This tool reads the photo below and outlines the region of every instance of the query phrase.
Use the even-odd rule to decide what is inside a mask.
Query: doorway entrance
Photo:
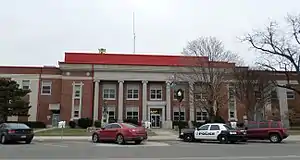
[[[150,110],[150,114],[151,128],[161,128],[162,120],[162,110],[160,109],[155,108],[151,108]]]
[[[152,128],[160,128],[161,124],[160,126],[161,118],[160,114],[152,114],[151,117],[151,124]]]

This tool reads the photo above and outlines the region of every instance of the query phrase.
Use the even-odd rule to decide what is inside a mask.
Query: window
[[[200,112],[196,112],[196,120],[199,121],[204,121],[208,119],[208,113],[204,111]]]
[[[208,98],[208,94],[206,93],[198,93],[196,94],[195,95],[195,100],[207,100]]]
[[[277,122],[271,122],[271,128],[280,128],[279,123]]]
[[[52,82],[50,81],[42,81],[41,92],[42,95],[51,95]]]
[[[28,129],[30,128],[26,125],[21,123],[8,123],[8,128],[15,129]]]
[[[134,119],[138,120],[138,107],[133,107],[131,108],[127,108],[126,117],[126,119]]]
[[[199,130],[208,130],[209,126],[210,125],[206,125],[199,127],[198,131]]]
[[[110,99],[114,100],[116,97],[116,90],[111,88],[107,89],[104,89],[103,92],[103,98],[106,99]]]
[[[220,130],[220,127],[217,125],[211,125],[210,130]]]
[[[139,96],[139,92],[138,88],[128,88],[127,91],[127,99],[138,100]]]
[[[108,125],[104,125],[106,126],[103,128],[108,129],[112,128],[112,124],[106,124]]]
[[[179,113],[180,113],[180,120],[183,121],[185,120],[185,112],[179,112],[174,112],[173,119],[175,121],[179,121]]]
[[[247,128],[248,126],[248,129],[254,129],[258,128],[258,124],[256,123],[252,123],[248,124]]]
[[[288,91],[286,92],[287,96],[287,100],[288,99],[292,100],[295,99],[295,93],[292,91]]]
[[[81,96],[81,85],[75,85],[74,88],[74,97],[76,98],[80,98]]]
[[[74,110],[73,117],[75,118],[79,118],[79,106],[74,106]]]
[[[115,111],[108,111],[108,116],[109,122],[116,120],[115,119]]]
[[[116,128],[120,128],[122,127],[118,124],[111,124],[111,128],[113,129]]]
[[[150,90],[150,100],[161,100],[162,98],[162,89],[156,89],[158,88],[154,89],[154,88]]]
[[[259,123],[259,128],[269,128],[269,124],[267,122],[265,123]]]
[[[30,80],[22,80],[22,89],[25,90],[29,90],[30,88]]]
[[[133,124],[124,123],[122,124],[128,128],[136,128],[139,127]]]
[[[230,112],[230,118],[235,118],[235,112],[231,111]]]

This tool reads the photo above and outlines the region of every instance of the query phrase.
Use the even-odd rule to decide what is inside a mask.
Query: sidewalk
[[[59,140],[68,141],[91,141],[92,139],[92,137],[90,136],[62,136],[64,137],[58,136],[35,136],[33,140],[36,141],[61,141]],[[179,136],[175,136],[171,135],[173,136],[150,136],[148,137],[148,141],[176,141],[181,140],[177,137]]]

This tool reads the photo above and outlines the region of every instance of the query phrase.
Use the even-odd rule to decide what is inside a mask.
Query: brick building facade
[[[42,121],[49,125],[55,125],[58,120],[71,120],[88,117],[99,121],[102,117],[103,104],[108,107],[109,118],[119,121],[135,117],[138,121],[155,119],[155,122],[154,127],[172,128],[172,121],[179,119],[179,111],[181,111],[181,120],[188,121],[203,121],[208,118],[208,114],[193,105],[194,98],[200,98],[205,95],[190,96],[189,91],[195,87],[194,84],[187,82],[181,82],[177,84],[175,88],[170,87],[171,77],[181,68],[191,65],[181,60],[184,56],[166,56],[118,54],[105,54],[65,53],[65,58],[63,62],[59,62],[59,67],[0,67],[0,77],[10,78],[17,81],[22,88],[30,88],[31,92],[28,96],[31,106],[29,113],[28,121]],[[277,104],[281,115],[289,109],[290,104],[297,107],[300,98],[292,92],[282,88],[277,88],[278,99]],[[234,100],[235,103],[229,107],[229,103],[222,108],[220,112],[222,117],[226,120],[242,121],[245,114],[242,104]],[[174,91],[181,87],[185,92],[185,97],[180,110],[179,105],[174,96]],[[215,62],[214,66],[221,68],[227,68],[236,67],[231,63],[223,63]],[[204,64],[208,62],[208,57],[198,57],[197,61],[201,60]],[[10,121],[20,120],[24,120],[24,117],[9,117]],[[223,91],[229,93],[229,85],[225,85]],[[189,62],[194,61],[191,58]]]

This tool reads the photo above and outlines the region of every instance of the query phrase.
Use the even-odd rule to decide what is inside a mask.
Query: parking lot
[[[204,159],[208,157],[215,160],[242,159],[250,160],[253,159],[283,159],[300,160],[300,155],[299,150],[300,146],[300,142],[287,142],[279,144],[273,144],[265,142],[256,143],[234,144],[201,143],[187,143],[178,141],[160,142],[147,142],[141,145],[136,145],[132,144],[126,145],[120,145],[109,143],[101,143],[95,144],[90,142],[68,141],[54,141],[52,142],[34,142],[31,144],[16,144],[0,145],[0,158],[43,158],[102,158],[103,160],[109,158],[129,158],[131,159],[136,158],[169,159],[167,158],[176,159]]]

